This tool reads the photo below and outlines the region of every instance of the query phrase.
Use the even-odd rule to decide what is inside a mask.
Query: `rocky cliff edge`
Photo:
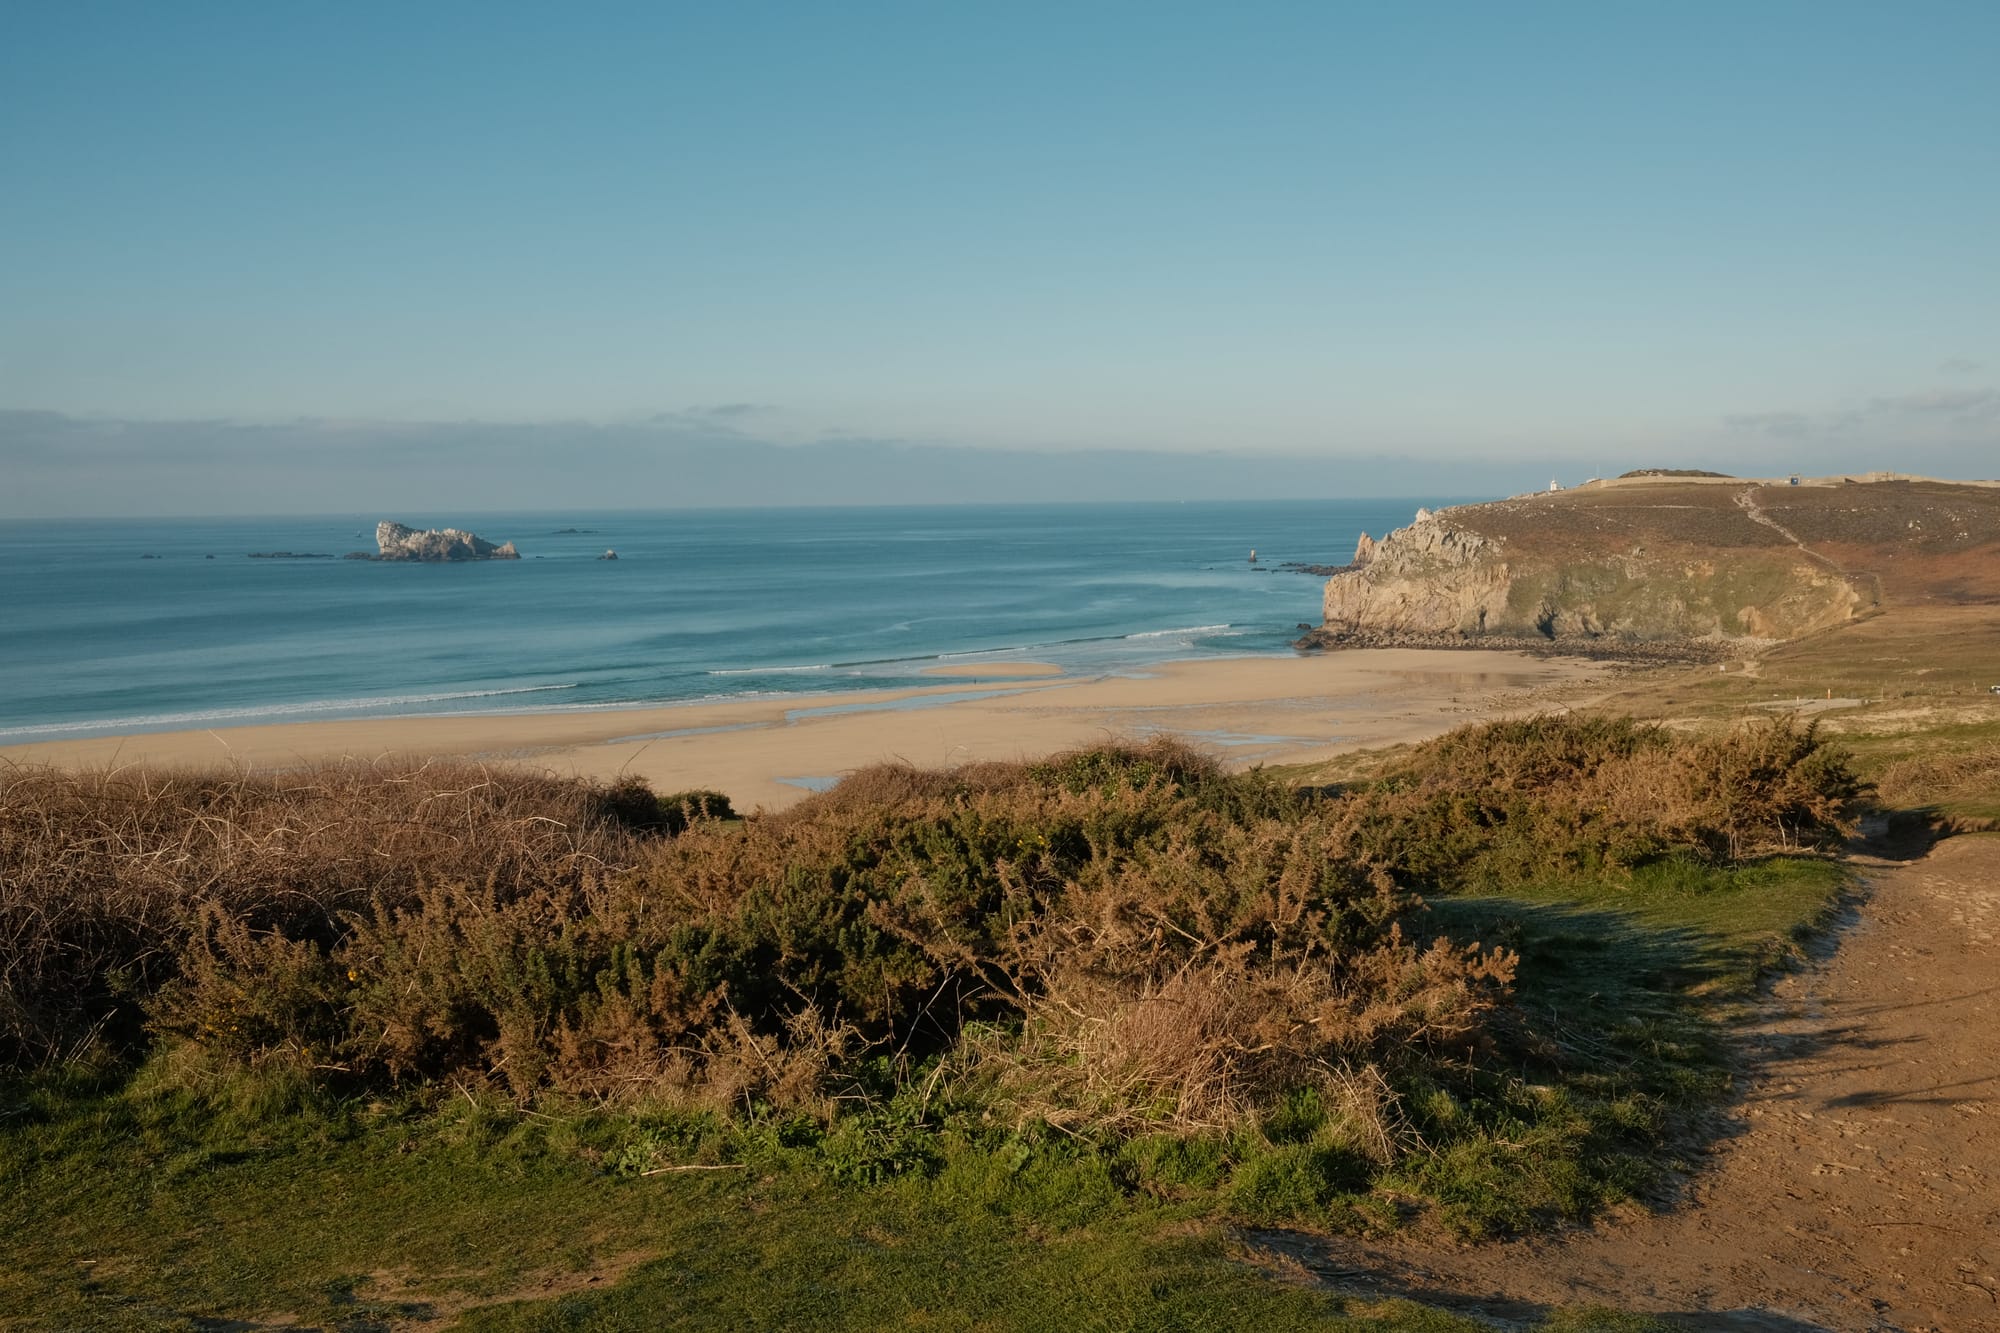
[[[1534,496],[1418,514],[1414,522],[1378,540],[1362,535],[1350,567],[1331,576],[1324,589],[1323,625],[1300,642],[1305,647],[1395,645],[1550,647],[1568,651],[1703,656],[1779,641],[1840,624],[1873,608],[1880,587],[1812,549],[1759,507],[1757,487],[1701,488],[1664,485],[1641,492],[1630,489]]]

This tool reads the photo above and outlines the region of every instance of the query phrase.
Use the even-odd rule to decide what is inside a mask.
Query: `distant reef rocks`
[[[393,521],[382,521],[376,531],[378,554],[371,557],[357,552],[353,558],[371,558],[383,561],[448,562],[480,560],[512,560],[521,558],[512,541],[497,545],[472,533],[454,528],[417,530]]]

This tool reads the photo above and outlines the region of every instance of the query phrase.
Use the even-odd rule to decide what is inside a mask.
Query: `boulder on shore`
[[[377,527],[378,559],[388,561],[418,561],[433,562],[521,558],[512,541],[496,545],[472,533],[453,528],[420,531],[392,521],[383,521]]]

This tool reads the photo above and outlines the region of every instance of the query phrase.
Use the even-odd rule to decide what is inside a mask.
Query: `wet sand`
[[[1466,722],[1560,706],[1608,685],[1609,670],[1603,663],[1501,652],[1380,649],[1307,656],[1193,660],[1165,664],[1144,675],[1013,677],[987,667],[933,687],[608,710],[346,720],[106,737],[0,747],[0,762],[168,766],[243,764],[262,771],[326,759],[417,755],[510,761],[594,777],[637,773],[663,792],[696,787],[723,790],[742,808],[782,808],[858,767],[890,760],[934,767],[976,760],[1025,758],[1110,738],[1176,733],[1217,753],[1234,766],[1315,761],[1346,751],[1422,739]]]
[[[1053,663],[1020,661],[953,664],[928,668],[922,673],[927,676],[985,678],[1036,677],[1058,676],[1064,674],[1061,667]]]

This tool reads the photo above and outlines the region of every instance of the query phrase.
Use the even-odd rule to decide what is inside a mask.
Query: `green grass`
[[[1628,881],[1542,884],[1502,894],[1471,894],[1431,900],[1431,919],[1452,936],[1502,943],[1521,953],[1517,990],[1534,1058],[1508,1076],[1488,1077],[1477,1098],[1443,1099],[1427,1119],[1446,1130],[1458,1119],[1478,1119],[1481,1132],[1460,1136],[1444,1151],[1414,1156],[1380,1186],[1443,1199],[1442,1219],[1463,1237],[1483,1238],[1591,1216],[1611,1206],[1658,1197],[1698,1151],[1715,1105],[1731,1084],[1728,1026],[1742,1014],[1764,975],[1798,957],[1802,943],[1831,918],[1849,875],[1837,862],[1782,856],[1728,870],[1671,860],[1640,868]]]
[[[935,1174],[856,1188],[796,1169],[625,1175],[606,1169],[634,1133],[630,1118],[583,1111],[570,1118],[521,1115],[499,1103],[465,1099],[424,1111],[346,1103],[244,1078],[205,1097],[170,1088],[155,1071],[94,1087],[72,1075],[10,1087],[0,1166],[9,1246],[0,1266],[0,1319],[15,1327],[187,1329],[225,1318],[361,1330],[450,1316],[469,1329],[829,1328],[1367,1328],[1461,1330],[1473,1324],[1397,1302],[1349,1305],[1228,1259],[1226,1233],[1190,1209],[1130,1199],[1103,1161],[1056,1146],[1023,1155],[958,1153]]]
[[[1427,1145],[1385,1171],[1341,1170],[1325,1109],[1298,1097],[1230,1139],[1142,1138],[1115,1145],[879,1111],[823,1130],[770,1118],[745,1125],[655,1109],[538,1108],[443,1088],[399,1101],[340,1095],[278,1073],[219,1072],[169,1051],[137,1071],[20,1076],[0,1089],[0,1323],[17,1327],[190,1329],[232,1319],[360,1330],[430,1318],[472,1329],[811,1328],[1477,1328],[1459,1317],[1402,1303],[1348,1302],[1242,1262],[1230,1228],[1246,1222],[1381,1233],[1403,1224],[1405,1199],[1429,1199],[1425,1223],[1472,1237],[1528,1228],[1650,1195],[1699,1148],[1705,1115],[1728,1084],[1726,1027],[1765,971],[1832,910],[1846,875],[1830,861],[1783,857],[1728,870],[1664,861],[1615,883],[1539,885],[1512,893],[1434,899],[1424,927],[1519,949],[1522,1011],[1533,1032],[1521,1064],[1449,1086],[1403,1085],[1403,1111]],[[1550,1311],[1548,1328],[1645,1328],[1647,1323],[1607,1312]],[[656,1167],[727,1164],[733,1169],[636,1174]]]

